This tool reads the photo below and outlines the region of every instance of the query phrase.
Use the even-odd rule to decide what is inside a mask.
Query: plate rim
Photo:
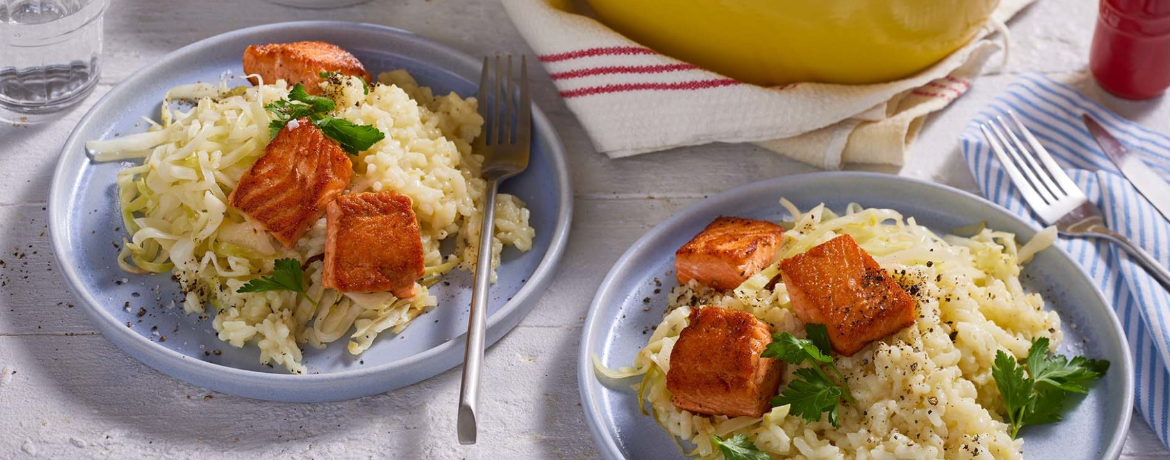
[[[283,398],[276,394],[266,397],[267,392],[247,394],[227,388],[245,385],[286,384],[302,384],[305,391],[339,380],[369,378],[419,364],[465,347],[465,332],[439,345],[400,360],[380,365],[321,374],[294,374],[272,373],[241,369],[196,359],[159,345],[128,329],[102,307],[65,256],[74,251],[66,243],[69,202],[75,192],[65,178],[67,169],[77,161],[90,161],[87,155],[77,152],[85,146],[80,134],[93,123],[99,109],[126,98],[136,86],[162,67],[177,60],[190,59],[189,55],[243,36],[262,34],[289,28],[344,30],[362,29],[402,40],[410,40],[449,54],[457,60],[478,67],[479,61],[462,51],[399,28],[371,23],[325,20],[283,22],[248,27],[208,37],[169,52],[154,62],[138,70],[116,85],[92,106],[74,127],[59,153],[48,196],[49,233],[55,259],[69,286],[96,327],[112,342],[132,357],[156,370],[192,384],[213,390],[256,399],[303,402],[343,400],[387,392],[433,377],[460,365],[445,368],[391,389],[372,391],[357,391],[339,398],[326,395],[322,398]],[[511,299],[505,302],[487,321],[489,347],[513,329],[537,304],[544,287],[551,283],[565,251],[573,213],[572,177],[568,170],[563,141],[535,100],[532,104],[534,130],[546,136],[547,156],[556,176],[560,196],[558,213],[548,249],[532,274]],[[219,375],[217,384],[197,383],[187,376],[209,372]],[[449,68],[438,67],[457,74]]]
[[[920,187],[974,202],[1034,230],[1034,226],[985,198],[957,188],[920,179],[875,172],[847,171],[830,171],[797,174],[749,183],[712,195],[675,212],[669,217],[653,227],[633,243],[613,265],[600,285],[589,307],[582,330],[577,362],[578,386],[582,409],[591,435],[603,458],[610,460],[627,460],[605,427],[598,406],[598,398],[590,385],[595,379],[591,350],[596,346],[593,338],[603,327],[599,313],[602,301],[617,287],[619,269],[625,265],[668,228],[672,227],[692,214],[714,203],[733,199],[754,189],[770,189],[799,180],[818,179],[826,181],[838,181],[854,179],[898,182],[910,186]],[[1120,338],[1124,361],[1118,366],[1123,373],[1123,400],[1128,410],[1123,410],[1118,428],[1110,439],[1103,458],[1116,460],[1121,455],[1132,418],[1135,394],[1134,385],[1134,363],[1125,332],[1115,312],[1096,283],[1089,283],[1099,305],[1104,307],[1114,333]],[[1060,258],[1075,268],[1078,273],[1087,280],[1092,280],[1088,273],[1062,249],[1056,248]]]

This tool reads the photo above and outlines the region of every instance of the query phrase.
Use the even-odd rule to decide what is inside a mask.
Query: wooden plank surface
[[[611,161],[596,151],[541,70],[536,72],[535,98],[551,119],[567,147],[575,187],[576,215],[563,267],[535,310],[513,331],[488,352],[483,387],[484,430],[479,447],[458,446],[453,432],[459,377],[457,370],[388,394],[337,403],[293,404],[262,402],[212,393],[161,374],[122,353],[95,331],[57,273],[47,239],[44,203],[59,150],[78,119],[103,93],[141,67],[182,46],[213,35],[253,25],[291,20],[328,19],[370,22],[403,28],[473,54],[530,52],[495,0],[377,0],[353,7],[324,11],[298,10],[258,0],[149,1],[115,0],[107,15],[104,75],[93,97],[53,122],[30,127],[0,124],[0,288],[0,458],[414,458],[459,459],[538,458],[578,459],[597,458],[579,403],[575,364],[581,325],[594,292],[611,265],[637,237],[674,212],[710,194],[756,180],[813,171],[809,167],[749,145],[714,144]],[[1084,73],[1096,2],[1041,0],[1010,24],[1013,38],[1011,57],[1002,74],[984,76],[955,104],[927,121],[906,168],[871,168],[974,190],[974,184],[957,151],[956,137],[980,108],[1022,72],[1040,72],[1071,83],[1123,115],[1167,133],[1170,104],[1124,102],[1104,96]],[[1123,459],[1161,459],[1170,456],[1139,415],[1135,414]]]

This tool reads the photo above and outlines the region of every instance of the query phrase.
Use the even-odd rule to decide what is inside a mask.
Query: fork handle
[[[457,424],[458,437],[461,444],[475,444],[477,436],[477,400],[482,362],[484,358],[488,293],[492,268],[494,217],[499,180],[494,179],[487,181],[483,219],[480,231],[480,239],[472,298],[462,379]]]
[[[1129,239],[1122,235],[1111,231],[1107,233],[1067,233],[1066,236],[1097,236],[1112,241],[1124,249],[1142,266],[1166,289],[1170,292],[1170,270],[1163,266],[1149,253],[1140,247],[1132,243]]]

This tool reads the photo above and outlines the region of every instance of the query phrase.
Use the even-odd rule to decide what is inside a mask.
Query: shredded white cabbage
[[[1049,247],[1054,244],[1058,237],[1058,232],[1055,226],[1049,226],[1039,232],[1029,241],[1025,245],[1019,249],[1017,256],[1019,259],[1020,263],[1026,263],[1031,261],[1034,255],[1040,251]]]

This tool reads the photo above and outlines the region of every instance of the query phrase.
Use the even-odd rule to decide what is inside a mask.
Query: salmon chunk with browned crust
[[[916,312],[916,304],[912,297],[867,253],[849,235],[842,235],[780,263],[781,273],[796,316],[806,323],[826,325],[833,350],[844,356],[851,356],[875,340],[888,336],[914,323]]]
[[[708,287],[719,290],[734,289],[747,279],[775,261],[776,251],[780,244],[783,228],[770,222],[734,217],[719,217],[676,252],[675,268],[679,284],[684,285],[693,280]]]
[[[771,409],[770,398],[776,395],[784,369],[784,362],[760,356],[772,340],[770,327],[747,312],[710,306],[694,309],[690,314],[688,326],[683,329],[671,352],[669,369],[667,373],[667,387],[673,396],[672,402],[677,407],[697,414],[759,417]]]
[[[416,281],[424,275],[424,252],[418,223],[409,197],[393,191],[345,194],[329,204],[327,211],[327,232],[322,279],[323,286],[345,292],[390,292],[399,298],[410,298],[416,294]]]
[[[324,133],[307,118],[302,118],[280,130],[267,146],[264,153],[241,178],[229,197],[229,204],[258,222],[286,247],[292,248],[298,239],[323,215],[326,205],[348,187],[352,172],[352,165],[348,156],[336,142],[326,137]]]
[[[368,82],[372,79],[359,60],[344,49],[330,43],[314,41],[247,46],[243,56],[243,68],[247,75],[258,74],[265,83],[272,83],[283,78],[291,88],[299,83],[304,85],[306,92],[313,95],[320,95],[322,91],[319,84],[327,78],[320,75],[324,73],[338,73],[349,76],[357,76]],[[254,78],[249,79],[254,85],[260,83]]]

